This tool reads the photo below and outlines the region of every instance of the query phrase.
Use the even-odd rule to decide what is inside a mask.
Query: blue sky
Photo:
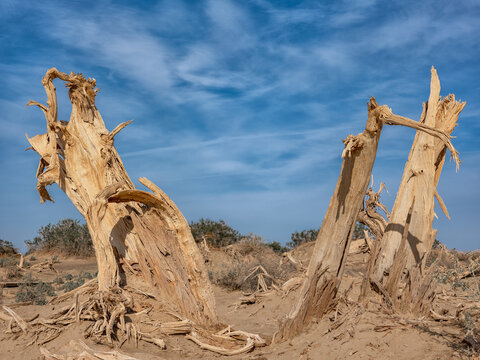
[[[45,95],[40,79],[48,68],[54,66],[65,72],[81,72],[96,79],[100,89],[96,102],[109,130],[128,119],[136,120],[117,136],[115,144],[133,181],[145,175],[170,195],[189,221],[205,217],[224,220],[243,233],[255,232],[269,241],[288,242],[291,232],[320,226],[339,174],[343,137],[362,131],[366,120],[366,100],[373,94],[379,103],[389,105],[394,112],[417,120],[429,92],[430,66],[438,69],[444,96],[451,92],[468,103],[453,134],[463,163],[457,174],[453,162],[447,162],[438,186],[453,219],[449,222],[438,208],[438,239],[456,249],[479,249],[480,151],[480,3],[476,1],[268,1],[264,0],[152,1],[0,1],[0,163],[0,237],[22,248],[24,240],[33,238],[39,227],[66,217],[81,217],[58,187],[51,187],[56,203],[41,204],[35,188],[38,154],[24,150],[28,145],[24,137],[46,132],[44,116],[39,109],[23,107],[30,98],[45,103]],[[383,131],[373,173],[376,185],[383,180],[391,192],[382,198],[391,209],[415,131],[389,126]],[[60,119],[68,120],[71,109],[63,83],[56,82]]]

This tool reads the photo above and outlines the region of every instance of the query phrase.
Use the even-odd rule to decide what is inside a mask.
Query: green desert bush
[[[311,229],[307,230],[303,230],[299,232],[295,232],[291,234],[291,241],[287,243],[287,247],[291,249],[308,242],[315,241],[317,237],[319,230],[317,229]]]
[[[287,248],[292,249],[302,244],[310,242],[315,241],[318,235],[319,229],[311,229],[307,230],[303,230],[299,232],[295,232],[291,234],[291,241],[286,244]],[[363,230],[368,230],[368,228],[363,224],[359,222],[356,222],[355,229],[352,238],[355,239],[363,238],[364,234]]]
[[[352,239],[362,239],[365,237],[364,230],[368,231],[369,230],[367,226],[359,222],[356,222],[354,231]]]
[[[223,220],[215,221],[214,220],[201,218],[199,221],[190,223],[191,232],[196,242],[200,242],[205,239],[211,244],[218,247],[226,246],[238,242],[242,237],[240,233],[232,228]]]
[[[45,305],[47,302],[47,296],[55,296],[56,294],[51,284],[41,281],[36,283],[29,277],[24,277],[25,282],[21,286],[15,297],[15,302],[28,302],[30,301],[37,305]]]
[[[25,242],[28,247],[28,253],[39,250],[44,251],[49,251],[58,253],[69,256],[89,256],[93,254],[93,244],[86,224],[81,224],[78,220],[68,219],[64,219],[55,224],[48,224],[47,226],[41,227],[38,231],[38,236],[31,241],[27,241]]]
[[[13,245],[10,241],[6,241],[2,239],[0,239],[0,256],[4,255],[9,256],[18,254],[18,251]]]
[[[84,284],[88,280],[92,279],[94,277],[91,273],[87,272],[82,272],[77,275],[67,274],[61,275],[54,279],[53,283],[56,284],[58,290],[62,290],[68,292],[77,288]]]
[[[265,245],[270,248],[275,252],[280,254],[285,252],[289,250],[288,249],[287,247],[283,246],[278,242],[276,241],[271,242],[266,244]]]

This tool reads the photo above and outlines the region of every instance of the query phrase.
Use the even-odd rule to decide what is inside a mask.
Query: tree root
[[[155,322],[142,320],[140,316],[149,314],[152,307],[137,312],[133,310],[134,294],[140,295],[139,291],[129,291],[119,288],[112,288],[108,291],[98,291],[96,278],[73,291],[64,294],[52,300],[52,304],[74,297],[73,304],[63,307],[47,319],[36,316],[27,321],[23,319],[14,311],[6,306],[2,307],[7,313],[0,313],[0,320],[8,321],[8,327],[6,332],[18,336],[22,334],[28,335],[31,339],[27,346],[35,344],[41,346],[60,336],[64,329],[81,321],[88,321],[92,323],[85,329],[85,338],[89,338],[97,344],[102,344],[112,347],[120,347],[127,341],[132,341],[138,346],[139,341],[151,343],[163,350],[167,347],[164,337],[174,335],[186,335],[186,338],[196,343],[203,349],[226,355],[234,355],[250,351],[255,347],[265,346],[266,342],[258,335],[240,331],[231,331],[230,326],[216,334],[210,335],[203,329],[197,327],[192,321],[184,319],[168,322]],[[135,358],[124,355],[116,351],[110,352],[98,352],[91,349],[82,342],[76,342],[75,347],[81,350],[74,355],[56,355],[41,347],[42,354],[47,360],[108,359],[115,359],[126,360]],[[211,344],[201,340],[198,334],[200,332],[210,339]],[[228,348],[212,345],[214,342],[230,343]],[[154,328],[150,331],[142,330],[140,324],[145,324]],[[234,348],[238,342],[242,343],[242,347]]]
[[[138,360],[140,359],[115,351],[106,352],[95,350],[87,346],[86,344],[79,340],[72,340],[69,344],[73,352],[68,355],[64,355],[54,354],[49,351],[43,347],[40,348],[40,351],[46,360],[113,360]]]
[[[230,326],[225,329],[212,336],[224,340],[231,340],[244,341],[245,345],[239,348],[234,349],[221,347],[210,344],[204,341],[200,340],[199,335],[193,330],[190,335],[186,335],[186,338],[194,342],[198,345],[203,349],[208,350],[220,354],[230,356],[236,355],[248,352],[252,350],[256,347],[261,347],[266,345],[266,342],[259,335],[255,334],[248,333],[243,331],[230,331]]]
[[[79,295],[86,294],[91,292],[92,293],[97,290],[98,286],[98,280],[97,278],[93,278],[79,287],[63,294],[59,296],[52,298],[49,302],[49,304],[57,304],[66,300],[69,298],[73,297],[77,294]]]

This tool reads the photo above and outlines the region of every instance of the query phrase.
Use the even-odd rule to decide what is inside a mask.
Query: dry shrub
[[[244,256],[248,255],[253,256],[257,256],[258,254],[267,250],[263,240],[260,236],[253,234],[248,234],[241,239],[238,243],[226,247],[227,251],[232,248],[234,254],[238,254]]]
[[[18,268],[17,263],[18,265],[18,260],[14,257],[0,257],[0,277],[5,281],[13,280],[21,277],[22,275],[21,270]]]
[[[15,265],[14,266],[10,266],[6,267],[5,275],[6,279],[10,280],[17,279],[22,277],[22,273],[20,269]]]
[[[15,266],[17,262],[15,257],[8,257],[4,256],[6,257],[0,257],[0,266],[1,268],[5,268],[13,266]]]
[[[257,290],[258,284],[258,279],[255,274],[247,278],[247,276],[251,274],[255,267],[259,265],[263,266],[269,275],[275,279],[280,281],[280,272],[278,271],[278,267],[265,267],[259,260],[254,262],[246,263],[235,262],[230,265],[232,266],[226,266],[222,269],[214,273],[212,281],[218,285],[231,290],[240,290],[250,292]],[[267,277],[263,277],[268,287],[271,288],[273,281]]]
[[[218,261],[209,262],[210,269],[209,274],[213,283],[231,290],[241,290],[250,292],[257,290],[258,280],[255,274],[248,277],[257,266],[262,266],[269,275],[281,283],[292,277],[295,270],[293,265],[286,263],[280,266],[281,256],[268,246],[264,244],[261,238],[251,233],[238,242],[218,250],[227,256],[220,257],[218,253],[216,257],[222,259]],[[264,277],[266,283],[269,288],[272,286],[272,281],[269,277]]]
[[[223,268],[219,270],[212,273],[212,282],[227,289],[232,290],[247,290],[243,280],[248,274],[246,265],[236,261],[229,266],[224,264]]]
[[[449,251],[445,248],[433,248],[427,259],[427,266],[432,266],[434,270],[435,276],[438,282],[449,285],[454,290],[460,290],[464,291],[469,289],[474,292],[472,295],[476,297],[480,296],[480,285],[478,281],[479,274],[475,272],[480,263],[480,254],[478,251],[468,252],[459,252],[454,249]],[[474,276],[470,278],[466,276],[469,272],[473,272]]]
[[[456,251],[449,251],[445,249],[439,248],[433,248],[428,255],[426,262],[427,267],[433,264],[438,267],[448,269],[454,269],[457,265],[458,258],[456,255]]]

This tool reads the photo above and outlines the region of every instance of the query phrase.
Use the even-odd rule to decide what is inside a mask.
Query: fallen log
[[[40,283],[39,281],[31,281],[27,282],[23,281],[8,281],[4,282],[0,282],[0,288],[12,288],[19,287],[23,285],[36,285]],[[51,282],[42,282],[51,284],[54,282],[50,281]]]
[[[460,279],[464,279],[469,277],[473,277],[480,276],[480,265],[478,265],[474,268],[472,268],[459,274],[458,278]]]

